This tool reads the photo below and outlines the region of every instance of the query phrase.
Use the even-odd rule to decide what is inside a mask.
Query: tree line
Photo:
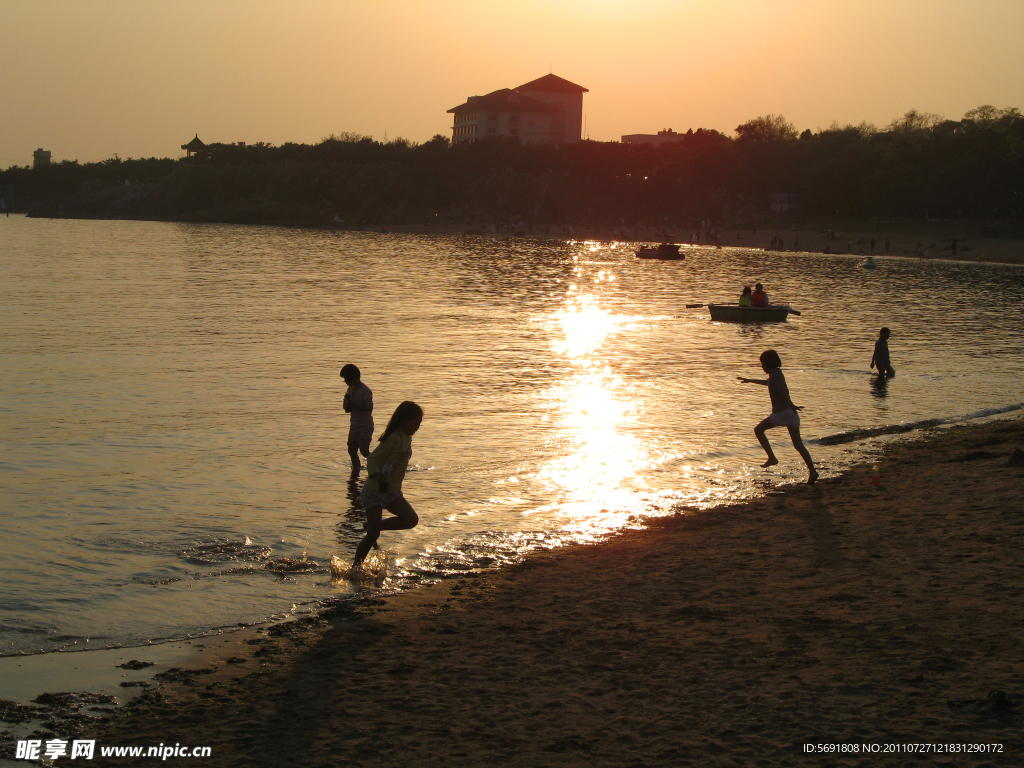
[[[690,130],[677,141],[659,146],[588,141],[562,145],[525,145],[514,139],[494,138],[453,145],[443,135],[419,144],[400,139],[384,143],[358,134],[331,135],[314,144],[218,143],[189,160],[160,159],[112,160],[95,163],[62,162],[38,171],[16,166],[0,172],[0,187],[10,198],[80,200],[104,186],[165,183],[178,177],[177,207],[224,204],[229,196],[248,195],[271,205],[296,205],[359,222],[449,220],[634,223],[679,222],[710,218],[729,225],[769,215],[771,193],[800,194],[805,216],[897,219],[1017,219],[1024,211],[1024,118],[1017,109],[982,106],[955,121],[912,110],[881,129],[865,123],[800,132],[781,115],[765,115],[736,126],[734,138],[712,129]]]

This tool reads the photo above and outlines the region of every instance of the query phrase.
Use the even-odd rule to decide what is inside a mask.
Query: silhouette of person
[[[372,392],[368,386],[361,382],[361,374],[359,368],[353,364],[347,364],[341,370],[340,375],[348,386],[343,401],[344,411],[351,414],[350,421],[350,428],[347,443],[348,452],[351,458],[353,471],[357,471],[361,468],[359,452],[365,457],[369,455],[369,449],[374,427],[372,415],[373,405]]]
[[[794,447],[803,459],[809,471],[808,484],[814,484],[819,476],[814,466],[811,456],[803,443],[800,433],[800,418],[798,412],[802,408],[793,404],[781,367],[781,360],[776,350],[767,350],[760,355],[761,368],[769,377],[765,380],[737,377],[741,383],[752,383],[767,386],[772,405],[772,413],[754,428],[755,437],[767,453],[768,459],[762,466],[766,468],[778,464],[778,460],[775,455],[765,433],[769,429],[780,426],[787,427]]]
[[[876,368],[880,377],[890,378],[896,375],[891,363],[888,346],[888,340],[890,336],[890,328],[884,327],[880,329],[879,336],[875,344],[871,362],[869,367]]]
[[[367,459],[368,477],[364,485],[362,498],[367,520],[365,526],[366,534],[357,547],[353,563],[353,569],[359,568],[369,551],[376,543],[382,531],[411,529],[418,524],[418,515],[402,494],[402,485],[412,453],[411,439],[421,426],[423,415],[422,407],[411,401],[404,401],[396,409],[379,439],[379,444]],[[395,515],[385,520],[381,519],[385,509]]]

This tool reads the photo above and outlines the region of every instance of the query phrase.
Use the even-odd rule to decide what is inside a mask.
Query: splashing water
[[[344,560],[333,554],[329,563],[332,581],[346,580],[362,585],[382,585],[389,575],[387,552],[380,550],[371,550],[359,567],[354,568],[350,562]]]

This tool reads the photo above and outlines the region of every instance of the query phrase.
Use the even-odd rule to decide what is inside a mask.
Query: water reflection
[[[106,636],[113,642],[132,642],[264,617],[325,594],[318,576],[281,578],[266,571],[210,578],[206,590],[187,589],[198,566],[182,555],[195,546],[250,540],[274,558],[348,559],[361,534],[360,483],[339,459],[337,367],[353,359],[366,369],[383,412],[407,398],[423,402],[429,425],[417,438],[416,455],[436,467],[409,480],[425,523],[389,541],[396,568],[429,575],[515,561],[520,553],[611,530],[635,513],[671,512],[673,503],[702,508],[803,480],[803,467],[793,454],[771,473],[759,468],[764,456],[749,430],[768,404],[764,392],[732,385],[738,372],[758,376],[757,355],[778,348],[805,414],[816,461],[839,470],[863,454],[861,442],[939,417],[1019,403],[1024,269],[891,259],[884,283],[865,275],[856,258],[696,248],[684,263],[653,264],[632,258],[633,244],[281,230],[269,228],[0,218],[0,302],[5,306],[0,385],[5,394],[0,536],[8,545],[0,562],[11,601],[0,607],[0,650],[37,649],[36,634]],[[804,314],[791,322],[750,326],[709,322],[706,310],[683,310],[687,303],[733,300],[738,286],[769,275],[773,298],[794,303]],[[900,327],[900,383],[864,382],[864,342],[883,325]],[[949,301],[941,314],[933,311],[936,284]],[[381,343],[380,324],[351,318],[387,318],[387,343]]]
[[[347,505],[344,511],[342,520],[337,525],[337,539],[346,553],[353,548],[364,536],[363,525],[365,521],[365,513],[362,502],[362,485],[359,472],[352,470],[346,485],[346,495]]]
[[[558,330],[552,345],[572,367],[563,381],[547,394],[557,413],[561,451],[539,470],[538,477],[560,500],[553,510],[568,530],[578,535],[596,534],[621,526],[636,509],[638,502],[634,489],[639,474],[649,461],[641,441],[626,428],[643,409],[637,393],[601,356],[601,351],[618,332],[630,324],[632,318],[614,314],[601,306],[600,294],[582,291],[577,285],[570,285],[564,304],[555,312],[552,322]],[[595,283],[615,280],[610,270],[601,270],[594,275]],[[581,269],[577,267],[577,276],[583,277]]]
[[[883,375],[871,375],[871,393],[873,397],[880,400],[884,400],[888,394],[888,386],[889,378]]]

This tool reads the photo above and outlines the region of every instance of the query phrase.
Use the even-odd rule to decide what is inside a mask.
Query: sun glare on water
[[[558,516],[565,518],[566,528],[578,534],[600,533],[622,525],[636,510],[637,498],[630,484],[648,463],[644,448],[625,428],[643,409],[631,386],[601,358],[601,351],[617,333],[632,322],[631,318],[614,314],[600,306],[599,296],[570,285],[569,296],[551,321],[560,331],[553,345],[574,368],[565,379],[548,393],[557,420],[561,426],[556,439],[564,446],[561,455],[544,466],[539,473],[539,479],[558,493],[562,500],[556,505]]]

